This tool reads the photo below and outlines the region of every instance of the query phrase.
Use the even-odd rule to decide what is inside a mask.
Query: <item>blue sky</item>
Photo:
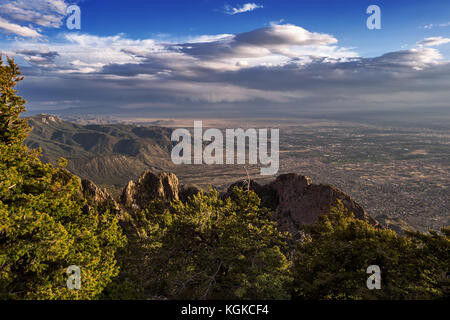
[[[207,0],[175,1],[132,1],[88,0],[69,2],[62,0],[0,0],[0,47],[2,52],[15,57],[27,78],[21,88],[32,109],[58,109],[72,107],[101,107],[105,105],[121,108],[139,108],[169,114],[187,108],[201,112],[227,109],[235,113],[259,109],[268,111],[277,108],[288,114],[307,109],[383,109],[413,107],[445,107],[448,100],[448,77],[444,71],[449,68],[450,52],[450,2],[441,0],[351,1],[322,0],[312,1],[211,1]],[[81,8],[81,30],[69,30],[66,26],[66,7],[75,3]],[[366,27],[367,7],[375,4],[381,8],[381,30],[370,30]]]
[[[225,14],[225,7],[240,8],[247,2],[231,2],[198,0],[160,1],[136,0],[128,1],[106,0],[86,0],[66,3],[70,4],[75,3],[82,9],[82,32],[102,36],[111,36],[122,33],[133,39],[157,38],[163,40],[183,39],[192,36],[207,34],[239,33],[267,26],[271,22],[282,22],[301,26],[309,30],[333,34],[345,46],[353,46],[359,48],[361,53],[366,56],[373,56],[402,48],[406,45],[411,46],[426,37],[445,35],[450,35],[450,26],[439,27],[440,24],[448,24],[450,19],[450,2],[439,0],[410,0],[382,1],[378,0],[348,1],[325,0],[313,1],[282,1],[278,0],[251,2],[263,7],[247,12],[233,15]],[[372,4],[379,5],[382,10],[382,29],[375,32],[367,29],[365,23],[368,16],[365,9]],[[56,41],[59,33],[66,31],[62,28],[49,28],[43,30],[43,34]],[[2,39],[9,39],[3,32]],[[432,24],[435,28],[423,28]]]

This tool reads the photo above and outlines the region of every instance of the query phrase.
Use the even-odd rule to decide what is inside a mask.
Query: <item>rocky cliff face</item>
[[[97,202],[97,203],[106,201],[112,198],[106,190],[101,189],[90,180],[88,179],[82,179],[81,182],[81,189],[83,194],[85,198],[89,201]]]
[[[272,183],[261,185],[253,181],[249,184],[241,182],[233,184],[224,195],[224,199],[231,194],[231,189],[237,185],[248,187],[257,193],[261,199],[261,205],[270,208],[274,211],[274,218],[278,224],[280,231],[287,231],[294,234],[298,232],[302,225],[314,223],[320,215],[328,214],[330,206],[334,205],[337,200],[341,201],[346,209],[354,214],[356,218],[366,221],[378,227],[378,222],[371,218],[360,205],[342,191],[332,186],[319,184],[313,184],[310,178],[297,174],[292,173],[278,176]],[[171,173],[164,173],[155,174],[150,171],[145,171],[136,182],[130,181],[123,191],[120,202],[125,208],[145,208],[150,201],[157,199],[186,201],[188,197],[197,193],[199,189],[192,187],[179,187],[178,177]],[[91,196],[103,201],[105,195],[98,191],[94,191]]]
[[[346,209],[354,214],[356,218],[369,222],[373,225],[378,226],[378,223],[366,213],[364,209],[350,197],[340,190],[332,186],[319,184],[319,185],[313,184],[310,178],[297,174],[292,173],[278,176],[275,181],[262,186],[254,182],[251,183],[250,188],[256,192],[260,197],[263,205],[274,210],[274,217],[278,224],[280,231],[288,231],[295,234],[303,224],[310,224],[315,222],[321,214],[328,214],[330,206],[334,205],[338,199],[341,201]],[[233,186],[241,184],[237,183],[229,187],[228,194]]]
[[[310,178],[296,174],[286,174],[279,177],[267,187],[274,190],[278,196],[279,205],[275,208],[275,217],[282,231],[288,231],[293,232],[299,228],[302,224],[310,224],[316,222],[319,215],[328,214],[330,206],[334,205],[338,199],[341,201],[346,209],[354,214],[356,218],[363,220],[377,226],[377,222],[367,214],[363,208],[350,197],[336,187],[321,184],[317,185],[313,184]]]
[[[126,207],[135,208],[143,208],[151,201],[155,199],[172,200],[178,200],[178,180],[177,176],[171,173],[166,173],[164,172],[157,175],[149,171],[145,171],[136,182],[130,181],[126,186],[121,196],[120,202]]]
[[[87,200],[88,204],[85,210],[88,210],[90,206],[95,206],[103,210],[108,209],[120,214],[120,207],[111,195],[105,189],[101,189],[89,179],[81,179],[81,192],[84,198]]]

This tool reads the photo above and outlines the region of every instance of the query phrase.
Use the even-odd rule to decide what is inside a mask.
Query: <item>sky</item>
[[[450,2],[439,0],[354,1],[344,0],[288,1],[279,0],[255,1],[170,0],[160,1],[130,0],[126,1],[98,0],[67,1],[61,0],[0,0],[0,52],[15,58],[26,78],[19,86],[20,93],[28,100],[27,106],[29,111],[75,109],[81,113],[99,112],[106,114],[120,111],[145,115],[183,117],[203,115],[210,117],[260,117],[291,116],[316,112],[330,112],[408,110],[419,108],[450,108]],[[380,8],[381,29],[369,29],[366,22],[371,15],[366,9],[373,4]],[[70,29],[67,23],[74,11],[66,11],[73,4],[80,8],[80,29]]]

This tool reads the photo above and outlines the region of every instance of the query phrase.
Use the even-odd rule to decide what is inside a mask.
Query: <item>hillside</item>
[[[104,125],[80,125],[64,121],[51,115],[39,115],[28,118],[28,123],[32,127],[32,131],[26,141],[27,146],[34,148],[43,148],[43,160],[55,163],[61,157],[68,159],[68,170],[84,178],[88,178],[101,185],[107,185],[122,186],[131,179],[135,178],[143,171],[147,169],[160,170],[163,166],[165,170],[173,166],[168,155],[171,147],[170,134],[170,129],[160,127],[148,126],[144,127],[118,124]]]
[[[398,231],[405,229],[416,229],[424,231],[429,228],[436,229],[448,224],[449,191],[448,168],[448,135],[435,131],[422,132],[414,129],[405,130],[386,127],[374,127],[347,123],[299,121],[297,125],[282,125],[280,140],[280,170],[278,174],[297,173],[308,176],[318,184],[335,186],[354,199],[382,224]],[[56,162],[60,156],[68,159],[68,169],[82,178],[86,178],[107,189],[117,200],[128,181],[137,179],[141,173],[147,170],[154,172],[168,171],[176,174],[184,185],[194,185],[205,190],[211,185],[224,192],[233,182],[247,180],[247,170],[252,180],[261,184],[268,184],[272,179],[258,175],[260,170],[258,164],[245,167],[241,165],[174,165],[170,158],[171,140],[171,128],[159,127],[152,124],[78,124],[65,121],[50,115],[39,115],[28,118],[33,130],[26,141],[30,147],[41,147],[44,161]],[[227,122],[217,128],[233,127],[236,123]],[[273,123],[262,123],[254,126],[272,127]]]

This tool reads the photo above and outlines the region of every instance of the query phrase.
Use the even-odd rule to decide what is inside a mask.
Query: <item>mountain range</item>
[[[201,189],[188,178],[190,171],[181,176],[182,184],[178,182],[179,172],[170,160],[170,152],[173,145],[170,139],[172,129],[163,127],[148,125],[106,124],[90,124],[82,125],[65,121],[55,116],[42,114],[27,118],[32,129],[25,143],[32,148],[42,148],[42,160],[55,163],[62,157],[68,160],[68,170],[85,180],[85,187],[96,197],[113,199],[125,206],[142,204],[155,197],[167,197],[160,194],[171,194],[170,199],[179,197],[185,199]],[[343,202],[347,209],[362,219],[377,225],[379,224],[354,200],[336,187],[322,184],[313,184],[310,178],[297,174],[282,174],[272,181],[261,184],[252,180],[249,187],[259,195],[264,206],[269,207],[275,212],[276,219],[284,231],[295,232],[302,224],[315,222],[318,215],[326,213],[331,205],[339,199]],[[402,221],[393,220],[390,216],[378,219],[382,225],[386,225],[398,231],[409,226]],[[165,172],[177,172],[177,176],[169,177],[170,183],[154,182],[163,179],[156,176]],[[233,184],[225,182],[222,190],[225,196],[232,186],[244,183],[240,180]],[[209,181],[206,173],[201,176],[203,180]],[[149,177],[154,181],[149,184]]]
[[[49,162],[56,163],[61,156],[68,160],[68,169],[78,176],[91,179],[96,183],[105,186],[122,186],[145,170],[149,169],[156,170],[169,169],[173,166],[170,160],[169,154],[172,144],[170,140],[171,129],[153,126],[138,126],[118,124],[96,125],[97,124],[81,125],[65,121],[54,116],[41,114],[28,118],[28,122],[32,129],[26,142],[29,147],[42,149],[42,159]]]

